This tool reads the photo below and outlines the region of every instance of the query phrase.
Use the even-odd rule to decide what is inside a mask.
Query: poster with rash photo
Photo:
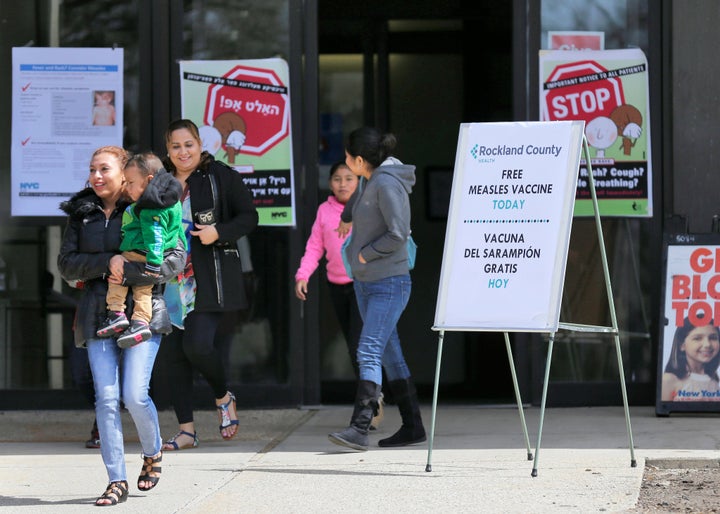
[[[720,411],[720,389],[718,371],[720,360],[720,234],[666,234],[664,245],[664,281],[663,302],[661,308],[660,344],[658,354],[658,373],[656,403],[657,415],[668,415],[672,412],[689,412]]]

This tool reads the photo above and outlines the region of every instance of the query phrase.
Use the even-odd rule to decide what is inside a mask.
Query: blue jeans
[[[403,355],[397,330],[397,323],[409,300],[411,289],[411,281],[410,274],[394,276],[371,282],[355,281],[354,285],[358,306],[363,322],[357,353],[357,359],[360,370],[360,379],[382,384],[382,368],[384,367],[389,381],[409,378],[410,372]]]
[[[121,419],[120,403],[121,399],[130,413],[138,433],[143,453],[147,456],[154,456],[160,451],[162,443],[157,412],[156,408],[148,393],[149,385],[154,362],[159,348],[161,336],[154,333],[150,340],[133,347],[123,350],[118,347],[115,339],[94,339],[87,341],[88,354],[95,387],[96,401],[95,410],[101,442],[101,454],[108,473],[110,482],[127,480],[124,455],[124,444]]]

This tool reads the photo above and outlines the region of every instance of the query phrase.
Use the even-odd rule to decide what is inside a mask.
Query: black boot
[[[380,393],[380,385],[370,381],[359,380],[353,416],[349,426],[342,431],[329,434],[328,437],[330,441],[336,444],[360,451],[366,451],[368,448],[368,433],[371,421],[377,412],[378,397]]]
[[[398,406],[402,420],[402,426],[395,434],[388,438],[380,440],[378,444],[381,447],[398,447],[422,442],[426,440],[426,435],[422,421],[416,390],[411,378],[391,381],[387,384]]]

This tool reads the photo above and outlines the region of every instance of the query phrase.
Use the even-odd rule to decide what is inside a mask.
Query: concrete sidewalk
[[[328,442],[327,433],[346,426],[352,410],[347,406],[240,412],[241,432],[232,442],[223,442],[217,434],[217,419],[213,412],[195,413],[202,445],[196,449],[164,454],[162,480],[152,492],[138,492],[135,483],[140,469],[139,446],[129,416],[124,415],[130,498],[112,512],[168,513],[173,512],[311,513],[338,512],[408,513],[415,512],[624,512],[633,507],[638,497],[645,459],[720,459],[720,433],[716,415],[655,417],[653,407],[631,408],[631,418],[638,466],[632,469],[625,422],[622,407],[547,409],[536,478],[531,477],[533,462],[528,460],[520,419],[516,407],[439,406],[431,471],[426,473],[427,443],[398,449],[381,449],[375,446],[365,453],[348,452]],[[93,501],[104,489],[108,480],[98,450],[85,450],[82,445],[94,417],[90,411],[0,412],[0,506],[9,512],[74,512],[94,508]],[[371,445],[395,431],[401,422],[396,408],[389,406],[381,429],[371,434]],[[525,409],[532,452],[535,453],[539,408]],[[161,412],[162,435],[168,439],[176,430],[172,412]],[[430,408],[427,404],[422,411],[429,431]]]

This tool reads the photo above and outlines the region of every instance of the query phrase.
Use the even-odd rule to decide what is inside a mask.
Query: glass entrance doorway
[[[471,8],[429,2],[366,2],[350,5],[329,1],[319,1],[319,75],[320,147],[319,202],[329,194],[327,172],[332,162],[344,158],[343,137],[361,125],[375,126],[398,136],[397,158],[416,167],[416,183],[411,197],[413,237],[419,245],[417,267],[411,272],[413,287],[410,302],[398,325],[403,350],[421,395],[430,398],[434,378],[438,335],[431,330],[438,287],[451,182],[460,122],[512,120],[512,4],[508,2],[476,2]],[[444,400],[477,400],[490,403],[513,401],[512,383],[502,334],[482,333],[446,333],[440,394]],[[353,373],[343,337],[334,318],[327,289],[320,279],[320,344],[322,400],[326,402],[347,402],[354,394]]]

